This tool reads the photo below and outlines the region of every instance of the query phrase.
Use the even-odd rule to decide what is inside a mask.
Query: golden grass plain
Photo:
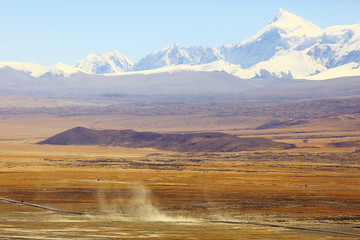
[[[198,153],[194,154],[167,152],[151,149],[134,149],[100,146],[59,146],[39,145],[35,143],[62,131],[77,126],[117,129],[131,128],[134,124],[128,117],[110,116],[57,117],[44,115],[38,116],[1,117],[0,126],[2,135],[0,141],[0,197],[72,211],[85,212],[84,216],[53,212],[0,200],[0,239],[311,239],[360,239],[360,153],[357,147],[340,148],[330,147],[329,143],[360,139],[359,117],[338,116],[312,120],[305,125],[282,128],[259,130],[238,130],[252,124],[250,120],[238,119],[234,121],[230,120],[224,125],[218,124],[208,125],[208,130],[221,131],[245,137],[261,136],[279,141],[297,144],[298,148],[285,150],[230,153]],[[178,131],[195,131],[203,129],[198,119],[183,122],[187,117],[171,120],[171,130],[166,124],[161,128],[161,121],[165,122],[166,118],[146,116],[135,121],[139,130]]]

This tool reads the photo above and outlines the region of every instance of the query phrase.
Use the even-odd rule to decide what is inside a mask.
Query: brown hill
[[[182,152],[236,152],[248,150],[275,149],[284,149],[296,147],[290,144],[276,142],[263,138],[240,138],[233,135],[222,133],[200,133],[178,134],[162,134],[150,132],[137,132],[133,130],[94,130],[81,127],[77,127],[56,135],[38,143],[39,144],[64,145],[97,145],[116,146],[134,148],[153,148],[163,150]]]

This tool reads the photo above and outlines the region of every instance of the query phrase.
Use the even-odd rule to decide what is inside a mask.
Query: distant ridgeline
[[[160,150],[182,152],[237,152],[251,150],[274,149],[284,149],[293,148],[296,146],[291,144],[276,142],[263,138],[240,138],[233,135],[222,133],[199,133],[177,134],[162,134],[150,132],[139,132],[132,130],[94,130],[81,127],[77,127],[56,135],[38,143],[39,144],[62,145],[96,145],[115,146],[131,148],[152,148]]]

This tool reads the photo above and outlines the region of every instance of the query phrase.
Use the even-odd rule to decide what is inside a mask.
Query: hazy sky
[[[0,0],[0,61],[22,61],[33,62],[48,66],[61,62],[71,65],[83,57],[91,53],[103,53],[116,48],[135,62],[144,56],[154,51],[162,49],[173,43],[186,47],[196,45],[217,47],[245,40],[266,25],[275,15],[279,8],[283,8],[288,11],[304,18],[323,28],[335,25],[344,25],[360,23],[360,0],[354,0],[231,0],[62,0]]]

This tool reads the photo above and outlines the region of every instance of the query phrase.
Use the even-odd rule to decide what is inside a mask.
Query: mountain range
[[[31,75],[35,77],[48,76],[67,76],[81,72],[89,74],[109,74],[114,75],[118,74],[172,72],[178,70],[205,71],[224,71],[241,78],[267,78],[271,77],[307,79],[314,80],[326,79],[332,76],[339,77],[345,76],[360,75],[359,63],[360,59],[360,24],[330,27],[324,30],[312,23],[281,8],[268,24],[249,39],[217,48],[196,46],[186,48],[173,44],[161,50],[152,53],[142,58],[137,63],[133,63],[116,49],[103,54],[90,54],[71,66],[60,63],[51,67],[45,67],[32,63],[4,62],[0,64],[0,68],[7,66]]]

